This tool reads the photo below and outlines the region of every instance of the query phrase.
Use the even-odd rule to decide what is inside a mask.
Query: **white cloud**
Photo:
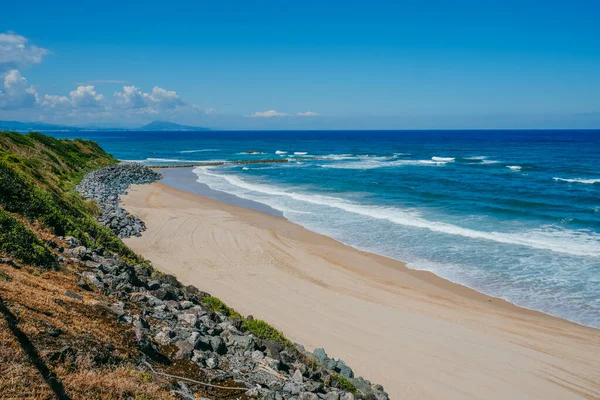
[[[4,80],[4,89],[0,91],[0,109],[14,109],[29,108],[35,105],[37,100],[37,92],[33,86],[28,85],[26,78],[22,76],[18,70],[12,70],[6,74]]]
[[[253,117],[261,117],[265,118],[276,117],[288,116],[290,114],[277,112],[276,110],[267,110],[269,111],[261,112],[256,112],[250,116]]]
[[[319,116],[319,114],[315,112],[309,111],[305,111],[307,112],[300,112],[296,114],[297,116],[310,117],[315,116]]]
[[[27,45],[28,39],[23,36],[10,32],[0,33],[0,70],[7,70],[22,65],[36,64],[41,62],[44,56],[48,55],[50,52],[43,48],[38,47],[34,45]]]
[[[68,97],[64,96],[54,95],[50,95],[46,94],[40,99],[40,103],[42,107],[48,108],[52,109],[67,108],[71,106],[71,101]]]
[[[156,105],[163,108],[174,108],[178,106],[182,106],[186,104],[175,91],[169,91],[159,87],[155,86],[150,94],[144,94],[148,99]]]
[[[214,108],[207,108],[202,111],[207,115],[213,115],[217,113],[217,110]]]
[[[103,95],[96,92],[94,86],[80,86],[74,91],[70,91],[71,101],[73,107],[81,108],[85,108],[98,107],[103,99]]]
[[[118,92],[113,95],[116,97],[115,103],[116,105],[128,108],[140,108],[146,106],[146,98],[144,93],[138,88],[134,86],[123,86],[123,92]]]
[[[20,35],[18,35],[13,32],[9,31],[9,32],[0,34],[0,43],[12,44],[15,45],[24,44],[28,41],[27,40],[26,38]]]
[[[122,92],[118,92],[113,95],[116,96],[115,105],[124,108],[131,108],[144,109],[148,112],[156,113],[157,109],[164,110],[173,109],[177,107],[187,105],[185,101],[174,91],[171,91],[155,86],[151,93],[146,93],[134,86],[124,86]]]

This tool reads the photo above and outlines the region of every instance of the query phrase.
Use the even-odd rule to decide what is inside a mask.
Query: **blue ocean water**
[[[358,248],[405,261],[411,268],[429,270],[443,277],[523,306],[600,328],[600,131],[426,131],[232,132],[207,132],[81,132],[76,134],[60,133],[59,137],[81,137],[98,141],[103,148],[120,159],[156,165],[222,160],[286,158],[290,163],[241,165],[195,168],[197,181],[221,191],[268,205],[282,212],[289,220]]]

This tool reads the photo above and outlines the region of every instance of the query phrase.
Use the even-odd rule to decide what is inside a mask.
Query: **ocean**
[[[119,159],[154,165],[172,165],[211,161],[287,159],[288,163],[235,165],[194,168],[195,179],[214,190],[269,206],[291,221],[357,248],[404,261],[411,268],[431,271],[438,275],[516,304],[594,327],[600,327],[600,131],[310,131],[104,132],[53,133],[58,137],[80,137],[96,141],[106,150]]]

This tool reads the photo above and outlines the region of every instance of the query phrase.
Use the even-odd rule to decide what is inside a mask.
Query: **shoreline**
[[[462,361],[468,364],[480,362],[478,355],[470,353],[465,337],[484,347],[493,348],[502,353],[508,346],[513,353],[525,357],[523,363],[529,364],[524,349],[538,348],[534,358],[545,358],[559,341],[569,347],[580,347],[561,355],[566,366],[558,366],[553,374],[563,382],[564,398],[593,398],[600,395],[600,388],[592,383],[594,374],[600,374],[600,366],[592,357],[600,351],[599,330],[537,311],[524,308],[440,277],[431,272],[410,269],[402,262],[347,246],[329,237],[315,233],[278,216],[221,202],[158,183],[134,188],[124,199],[124,206],[147,222],[148,230],[141,238],[126,239],[126,244],[142,255],[152,260],[155,266],[213,293],[244,314],[255,313],[283,331],[290,339],[315,347],[323,346],[334,356],[342,357],[357,367],[359,374],[368,375],[385,386],[391,397],[461,398],[462,391],[472,392],[473,398],[520,398],[555,397],[558,385],[552,384],[523,397],[529,385],[524,385],[520,390],[510,389],[494,378],[495,374],[506,374],[517,380],[522,379],[512,371],[488,364],[479,368],[495,370],[479,385],[494,389],[493,393],[464,387],[468,381],[453,383],[449,378],[454,374],[452,364]],[[378,334],[378,328],[353,339],[344,337],[354,314],[375,324],[378,317],[390,318],[389,326],[379,324],[379,328],[391,330],[383,343],[418,353],[427,352],[414,332],[419,331],[437,346],[446,347],[451,340],[454,344],[438,354],[432,353],[423,359],[415,356],[413,362],[434,366],[434,360],[461,349],[466,351],[462,358],[455,354],[435,374],[440,382],[431,389],[422,381],[426,376],[422,367],[410,372],[401,366],[391,377],[387,369],[377,371],[377,365],[365,359],[364,354],[352,354],[366,336]],[[319,335],[323,342],[314,337],[314,331],[302,332],[301,325],[311,324],[313,307],[305,307],[284,299],[288,290],[309,294],[314,306],[324,307],[318,320],[330,326]],[[260,253],[254,260],[258,265],[248,267],[251,271],[240,271],[228,265],[224,261],[239,267],[246,259],[240,246],[245,239],[252,244],[244,251],[255,250]],[[272,299],[281,303],[277,306],[266,304],[259,297],[268,295],[259,284],[268,279],[270,284],[289,285],[289,289],[278,287]],[[199,230],[219,232],[212,245],[205,245],[193,237]],[[283,267],[270,265],[269,251],[282,252],[287,253]],[[260,294],[244,293],[245,278],[256,283]],[[360,309],[336,320],[335,313],[351,304]],[[392,378],[398,373],[411,375],[409,388]],[[582,381],[564,370],[579,370],[585,390],[581,391]],[[487,354],[501,365],[507,361],[499,354]],[[370,350],[379,349],[378,358],[387,355],[374,343]],[[583,369],[579,357],[590,357]],[[466,376],[481,372],[467,368]],[[435,334],[440,329],[453,335]],[[535,375],[544,375],[541,365]],[[191,247],[178,244],[185,239]],[[180,265],[172,267],[174,256]],[[305,264],[318,263],[321,269]],[[393,364],[394,357],[385,359]],[[233,224],[233,230],[223,225]],[[236,237],[238,228],[242,237]]]
[[[423,269],[417,269],[408,267],[404,261],[400,260],[356,247],[324,234],[312,231],[299,224],[293,222],[286,218],[281,211],[259,202],[242,198],[232,194],[215,190],[211,188],[207,185],[196,181],[193,171],[193,167],[174,166],[169,168],[157,167],[151,168],[159,172],[164,176],[160,182],[175,189],[194,194],[214,200],[218,202],[260,212],[281,218],[308,231],[331,239],[343,245],[358,251],[388,259],[394,262],[402,263],[408,271],[412,271],[425,272],[451,284],[457,285],[470,290],[494,300],[505,302],[519,309],[539,313],[546,316],[556,318],[588,328],[596,329],[600,329],[595,327],[542,311],[520,305],[503,298],[486,294],[485,292],[478,290],[467,285],[441,276],[434,272]]]

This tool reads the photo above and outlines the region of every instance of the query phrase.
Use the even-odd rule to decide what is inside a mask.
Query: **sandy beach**
[[[324,347],[330,356],[343,358],[357,374],[382,384],[393,399],[600,399],[600,331],[520,307],[440,278],[429,272],[409,270],[402,262],[357,250],[325,236],[311,232],[278,216],[225,203],[157,183],[134,187],[123,200],[124,208],[144,219],[148,228],[142,237],[125,239],[126,244],[151,261],[155,267],[218,297],[243,314],[250,314],[265,320],[308,349]]]

